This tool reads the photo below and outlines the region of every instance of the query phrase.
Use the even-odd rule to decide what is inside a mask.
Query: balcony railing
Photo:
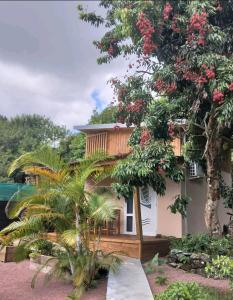
[[[107,132],[102,132],[104,133],[92,134],[87,135],[86,146],[86,156],[87,156],[96,152],[97,151],[101,151],[105,153],[107,153]]]
[[[116,131],[118,130],[111,132],[105,132],[94,134],[89,134],[87,135],[86,146],[86,156],[90,155],[96,152],[97,151],[102,151],[109,155],[116,155],[129,153],[130,149],[128,145],[128,140],[130,135],[130,131],[128,130],[121,132],[123,131]]]

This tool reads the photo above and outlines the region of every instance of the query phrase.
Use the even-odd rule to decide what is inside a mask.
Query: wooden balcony
[[[86,145],[86,156],[88,156],[96,152],[97,151],[102,151],[107,154],[111,156],[123,154],[126,154],[130,152],[130,148],[128,145],[128,140],[130,136],[131,132],[131,129],[125,129],[123,130],[118,130],[102,132],[97,133],[93,134],[87,134]]]

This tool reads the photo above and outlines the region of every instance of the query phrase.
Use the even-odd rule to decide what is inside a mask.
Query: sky
[[[104,32],[104,28],[96,29],[88,24],[80,21],[76,7],[80,4],[92,11],[96,11],[102,14],[98,7],[98,1],[0,1],[0,114],[9,117],[22,114],[39,114],[50,118],[56,123],[65,126],[70,129],[75,125],[87,124],[92,112],[96,107],[101,110],[112,101],[113,91],[107,82],[111,77],[122,76],[127,67],[127,62],[120,58],[110,64],[98,65],[96,61],[99,52],[91,42],[99,39]]]

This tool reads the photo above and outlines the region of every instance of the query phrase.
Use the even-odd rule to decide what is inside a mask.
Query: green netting
[[[24,184],[16,183],[0,183],[0,201],[7,201],[11,199],[11,198],[15,193],[21,191],[26,193],[24,194],[31,194],[34,192],[35,188],[33,185]]]

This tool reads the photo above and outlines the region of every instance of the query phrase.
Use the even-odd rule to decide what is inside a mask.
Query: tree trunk
[[[77,252],[79,253],[80,252],[82,248],[82,244],[80,236],[80,234],[77,234],[76,241]],[[76,214],[76,223],[75,221],[76,229],[79,230],[80,228],[80,219],[79,212],[77,209]]]
[[[220,132],[220,128],[217,121],[216,117],[216,113],[215,109],[212,109],[209,115],[208,124],[206,124],[206,133],[207,141],[205,155],[206,160],[207,164],[207,200],[205,210],[205,222],[208,230],[211,235],[220,235],[222,231],[220,225],[218,217],[218,205],[221,197],[220,192],[220,185],[221,163],[222,141]]]

